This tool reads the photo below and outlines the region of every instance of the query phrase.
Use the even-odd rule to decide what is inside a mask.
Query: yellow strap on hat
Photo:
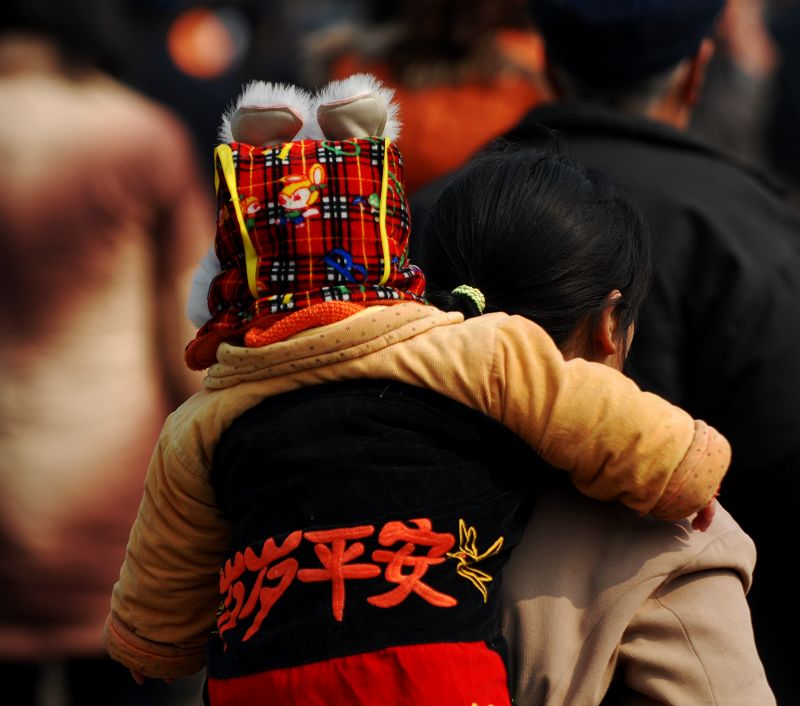
[[[385,285],[389,278],[391,273],[391,254],[386,224],[388,189],[389,167],[389,147],[392,141],[388,138],[384,138],[383,162],[380,199],[379,212],[379,226],[383,257],[383,273],[377,285]]]
[[[237,189],[235,168],[232,151],[229,145],[221,144],[215,148],[215,159],[221,167],[234,209],[243,243],[245,258],[248,287],[255,300],[259,298],[256,282],[256,277],[258,257],[249,235],[242,211]],[[215,192],[219,191],[219,175],[215,168]]]

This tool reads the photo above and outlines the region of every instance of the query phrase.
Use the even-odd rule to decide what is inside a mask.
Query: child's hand
[[[710,526],[715,514],[715,504],[714,502],[719,495],[720,488],[718,488],[709,504],[698,512],[691,524],[692,528],[698,531],[705,532]]]
[[[693,529],[703,532],[705,532],[710,526],[715,514],[715,505],[713,499],[709,504],[700,510],[693,519],[691,525]]]

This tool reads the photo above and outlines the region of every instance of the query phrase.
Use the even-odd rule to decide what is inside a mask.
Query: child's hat
[[[266,329],[294,312],[333,303],[389,304],[407,300],[423,301],[424,279],[420,270],[408,262],[409,209],[403,185],[402,156],[392,141],[399,127],[391,93],[370,76],[358,75],[329,85],[313,99],[296,87],[251,83],[224,117],[220,135],[224,142],[215,149],[215,178],[217,193],[217,232],[213,251],[196,274],[190,304],[193,320],[201,326],[194,340],[187,345],[186,360],[190,368],[202,369],[216,362],[216,349],[223,342],[242,344],[249,331]],[[207,292],[207,317],[201,303]]]

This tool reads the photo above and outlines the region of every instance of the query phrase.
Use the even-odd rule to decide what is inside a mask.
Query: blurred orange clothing
[[[483,145],[512,128],[527,111],[547,98],[547,90],[541,78],[544,61],[543,44],[539,35],[528,31],[507,30],[498,35],[497,45],[508,67],[489,80],[480,77],[458,84],[433,83],[425,87],[411,88],[401,85],[382,62],[371,62],[349,52],[333,63],[331,79],[341,79],[356,73],[369,72],[395,91],[395,96],[400,107],[401,133],[398,143],[404,157],[406,189],[409,196],[429,182],[460,167]]]

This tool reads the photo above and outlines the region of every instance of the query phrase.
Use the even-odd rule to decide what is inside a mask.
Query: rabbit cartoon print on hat
[[[401,128],[392,92],[370,75],[360,74],[328,84],[314,96],[293,86],[251,82],[223,115],[219,136],[223,142],[215,149],[215,179],[218,213],[215,243],[195,272],[187,311],[200,330],[185,352],[188,366],[199,370],[215,362],[216,348],[221,342],[244,343],[249,330],[264,328],[290,313],[322,303],[387,304],[410,299],[422,301],[424,279],[420,270],[406,260],[410,215],[403,185],[402,158],[394,142]]]
[[[317,163],[312,165],[307,174],[294,174],[280,178],[284,185],[278,197],[278,202],[285,212],[280,221],[285,224],[289,219],[297,225],[303,225],[304,219],[316,215],[320,215],[319,209],[312,206],[319,200],[320,191],[324,188],[325,171],[321,164]]]

